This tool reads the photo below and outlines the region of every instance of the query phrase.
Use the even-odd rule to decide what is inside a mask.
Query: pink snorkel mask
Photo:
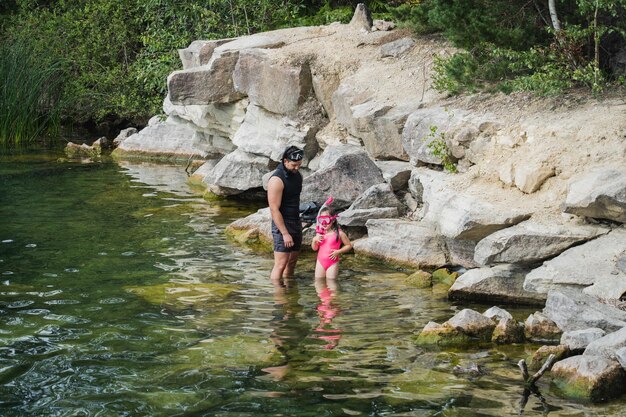
[[[327,199],[319,210],[318,215],[316,219],[316,233],[321,235],[325,234],[324,226],[330,225],[338,216],[327,216],[329,215],[321,216],[320,214],[324,208],[330,205],[334,201],[332,196]]]
[[[322,226],[327,226],[331,224],[337,217],[338,216],[333,216],[323,215],[317,217],[317,222]]]

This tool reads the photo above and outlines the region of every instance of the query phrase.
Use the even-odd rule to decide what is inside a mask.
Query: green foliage
[[[61,62],[48,59],[44,56],[38,56],[28,49],[27,45],[20,42],[0,44],[0,144],[3,148],[25,146],[47,131],[53,131],[59,127],[58,103],[63,79],[63,66]]]
[[[447,144],[445,132],[439,132],[437,126],[430,126],[430,131],[428,135],[421,140],[425,142],[429,141],[427,146],[432,152],[434,156],[441,159],[444,169],[451,173],[456,173],[457,169]]]
[[[405,24],[413,28],[419,33],[441,32],[455,45],[467,49],[447,58],[435,58],[434,85],[439,91],[445,91],[453,95],[467,92],[500,90],[505,92],[520,91],[534,91],[540,94],[557,94],[570,87],[585,86],[595,93],[600,92],[613,82],[619,83],[619,77],[611,75],[608,63],[613,55],[626,44],[626,0],[578,0],[573,4],[558,4],[559,16],[563,29],[557,33],[550,28],[547,4],[521,1],[500,2],[488,0],[424,0],[415,6],[403,6],[393,11],[397,18],[405,18]]]

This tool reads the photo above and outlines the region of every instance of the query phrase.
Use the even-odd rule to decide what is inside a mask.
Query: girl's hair
[[[331,225],[336,235],[336,240],[339,241],[339,231],[340,229],[337,221],[336,218],[332,221]],[[328,215],[329,216],[333,216],[335,215],[333,210],[329,207],[325,207],[320,211],[320,215],[324,214],[324,213]]]

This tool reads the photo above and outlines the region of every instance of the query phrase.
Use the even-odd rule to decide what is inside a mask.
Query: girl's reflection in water
[[[341,337],[341,329],[334,328],[333,323],[333,319],[338,316],[340,311],[339,307],[334,300],[338,291],[338,285],[336,279],[326,279],[325,277],[315,278],[315,288],[320,300],[317,309],[320,320],[319,324],[315,330],[318,333],[317,338],[329,343],[324,345],[324,349],[334,349],[338,344]]]

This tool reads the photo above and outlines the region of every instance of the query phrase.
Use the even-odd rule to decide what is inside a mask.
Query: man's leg
[[[286,278],[290,278],[294,276],[295,267],[298,259],[299,253],[300,252],[290,252],[288,257],[287,263],[285,268],[282,273],[282,277]]]
[[[274,265],[271,273],[270,278],[273,282],[278,282],[282,277],[289,263],[290,253],[286,252],[274,252]]]

